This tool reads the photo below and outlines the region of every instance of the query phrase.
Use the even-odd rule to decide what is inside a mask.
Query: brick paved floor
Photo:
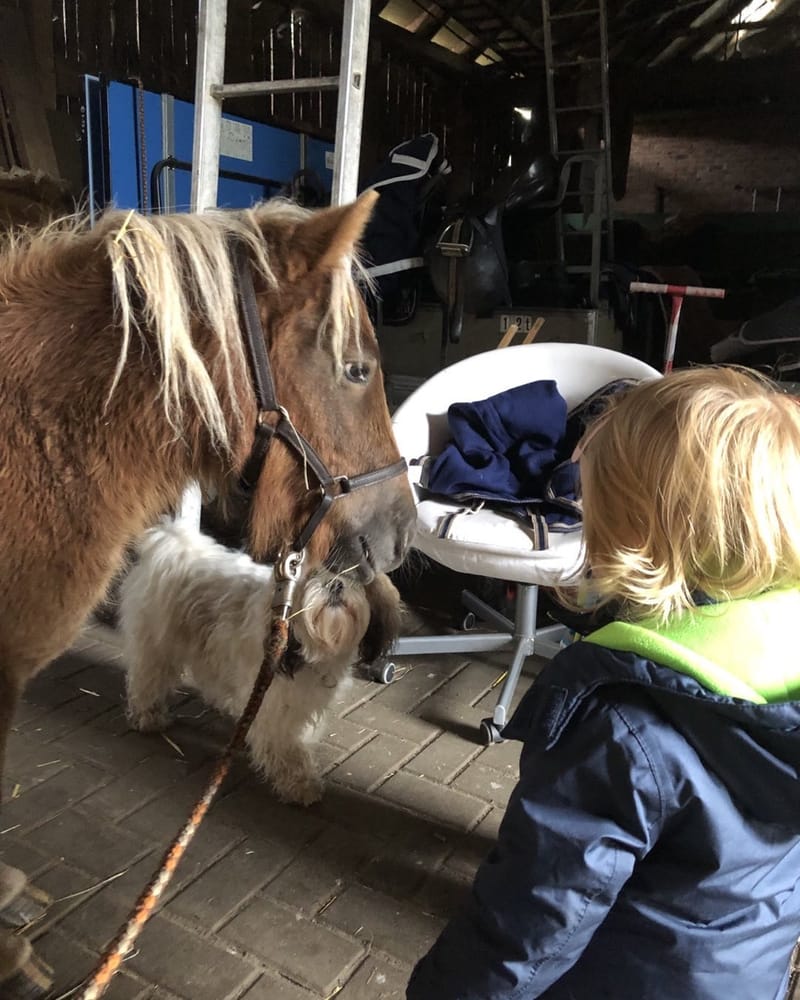
[[[388,687],[359,678],[329,721],[319,753],[328,779],[324,801],[308,809],[280,805],[240,760],[178,872],[163,904],[107,995],[114,1000],[310,1000],[335,996],[341,1000],[401,1000],[410,969],[467,891],[476,866],[489,849],[516,776],[518,744],[482,748],[477,741],[477,725],[493,703],[502,657],[403,660],[403,675]],[[123,674],[107,632],[94,628],[77,647],[33,682],[18,715],[10,745],[0,837],[0,858],[22,867],[58,901],[45,920],[29,930],[43,958],[57,969],[57,998],[78,984],[118,926],[186,814],[231,726],[188,695],[176,706],[176,722],[165,736],[143,736],[128,730],[122,712]]]

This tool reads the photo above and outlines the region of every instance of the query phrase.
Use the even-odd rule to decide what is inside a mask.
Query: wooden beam
[[[487,5],[513,29],[516,33],[533,47],[543,57],[543,34],[541,30],[535,30],[528,20],[516,12],[507,10],[507,4],[498,0],[486,0]]]
[[[463,52],[458,55],[466,61],[472,62],[475,58],[488,49],[492,49],[505,58],[510,57],[513,61],[514,53],[503,49],[498,43],[496,31],[489,34],[485,33],[477,26],[475,18],[456,3],[445,8],[442,2],[433,4],[444,12],[440,19],[429,7],[433,5],[428,0],[415,0],[419,5],[429,13],[431,17],[437,17],[436,23],[424,33],[417,33],[417,36],[430,42],[441,27],[451,31],[469,47]],[[447,29],[447,21],[453,18],[463,27],[466,32],[474,37],[475,42],[470,42],[460,36],[457,30]],[[494,9],[489,0],[484,0],[490,9]]]
[[[465,46],[464,50],[455,54],[460,58],[469,63],[490,45],[490,39],[474,27],[470,22],[459,17],[457,9],[445,8],[440,2],[434,5],[442,11],[441,17],[430,10],[429,15],[435,20],[423,31],[414,33],[416,37],[430,44],[432,48],[443,47],[432,41],[440,30],[447,31]],[[459,30],[448,25],[450,19],[455,19],[463,31],[463,35]],[[428,4],[421,0],[427,11]],[[465,37],[465,33],[474,39]]]
[[[759,21],[732,22],[730,18],[721,18],[704,25],[689,29],[684,33],[692,44],[708,40],[716,35],[723,34],[731,35],[741,31],[754,31],[783,26],[800,24],[800,13],[787,11]]]
[[[770,29],[800,25],[800,13],[788,10],[769,18],[759,21],[736,23],[731,21],[730,17],[719,18],[707,23],[677,31],[672,39],[664,39],[657,52],[649,51],[647,62],[655,58],[669,47],[672,42],[679,40],[683,43],[672,58],[682,58],[689,54],[695,54],[709,41],[717,36],[726,36],[730,38],[740,32],[752,32]],[[665,62],[671,62],[668,58]]]
[[[796,109],[797,95],[800,90],[800,62],[793,51],[776,56],[727,62],[707,60],[696,62],[687,61],[673,62],[649,70],[639,69],[636,79],[637,111],[729,106],[737,106],[743,103],[756,104],[766,99],[773,103]]]
[[[16,144],[24,167],[33,171],[40,170],[53,177],[59,177],[59,168],[48,125],[33,49],[22,10],[1,6],[0,11],[0,82],[9,110]]]
[[[470,79],[479,69],[473,62],[442,47],[422,40],[413,34],[380,17],[376,10],[380,10],[385,4],[377,3],[373,8],[371,23],[371,39],[383,42],[394,50],[399,50],[428,65],[433,69],[447,71],[464,79]],[[303,6],[314,14],[315,18],[337,30],[341,31],[341,2],[327,3],[323,0],[303,0]],[[290,4],[286,2],[286,10],[290,9]]]
[[[46,108],[55,110],[57,97],[53,37],[53,27],[52,0],[27,0],[27,7],[23,5],[27,12],[27,25],[35,56],[38,69],[39,83],[43,101]]]

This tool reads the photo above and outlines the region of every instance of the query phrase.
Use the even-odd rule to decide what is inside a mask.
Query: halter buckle
[[[346,475],[332,476],[332,482],[336,484],[339,488],[339,492],[336,496],[341,496],[350,493],[352,489],[350,477]]]
[[[294,602],[294,596],[301,577],[302,569],[305,558],[305,549],[297,551],[292,551],[280,557],[275,566],[275,590],[272,608],[278,618],[284,620],[288,618]]]

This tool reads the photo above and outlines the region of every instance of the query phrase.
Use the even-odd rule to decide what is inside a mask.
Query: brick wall
[[[660,115],[637,119],[634,127],[626,195],[617,206],[624,212],[652,212],[658,210],[659,187],[663,189],[664,210],[668,213],[683,212],[748,212],[752,210],[753,188],[758,188],[757,211],[774,211],[778,186],[782,186],[781,206],[783,211],[800,211],[800,113],[760,106],[756,107]]]

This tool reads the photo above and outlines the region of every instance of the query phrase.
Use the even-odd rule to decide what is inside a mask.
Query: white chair
[[[582,556],[582,532],[550,533],[548,549],[535,550],[531,535],[513,520],[485,508],[452,520],[445,537],[439,537],[443,520],[462,509],[462,505],[424,498],[418,494],[417,523],[413,546],[433,560],[454,571],[512,582],[518,588],[514,623],[467,591],[461,595],[467,608],[492,627],[493,631],[399,637],[387,659],[371,666],[372,677],[389,682],[394,674],[393,658],[404,655],[485,652],[510,646],[514,654],[492,717],[481,720],[481,739],[486,743],[498,742],[525,659],[534,653],[552,658],[565,631],[560,624],[536,629],[538,588],[568,583],[580,567]],[[482,399],[509,388],[538,380],[554,379],[570,410],[604,385],[617,378],[653,379],[660,373],[637,359],[605,348],[571,343],[541,343],[495,350],[473,356],[440,371],[417,389],[396,411],[392,422],[401,453],[408,461],[412,485],[419,483],[422,457],[439,454],[450,437],[447,414],[450,403]]]

